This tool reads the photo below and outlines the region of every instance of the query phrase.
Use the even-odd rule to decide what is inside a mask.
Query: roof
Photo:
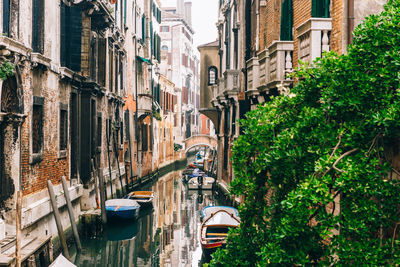
[[[199,48],[208,47],[218,47],[219,45],[219,41],[217,40],[214,41],[209,43],[203,44],[199,46],[198,45],[198,50]]]

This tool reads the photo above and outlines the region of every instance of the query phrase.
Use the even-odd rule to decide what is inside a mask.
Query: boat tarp
[[[135,200],[127,199],[109,199],[111,200],[107,200],[105,203],[106,206],[122,206],[131,207],[140,206]]]
[[[53,263],[50,264],[49,267],[78,267],[72,263],[61,254],[60,254]]]
[[[210,216],[214,213],[215,213],[220,210],[223,210],[238,217],[239,217],[238,210],[232,207],[226,206],[207,206],[202,210],[202,214],[203,218],[206,218]]]
[[[220,211],[215,214],[207,221],[205,223],[206,226],[219,225],[223,225],[238,226],[239,224],[239,222],[228,213],[224,211]]]

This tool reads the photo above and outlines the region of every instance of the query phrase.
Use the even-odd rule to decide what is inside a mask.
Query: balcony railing
[[[234,91],[238,90],[239,86],[239,71],[237,70],[226,70],[224,73],[224,91],[221,93],[225,93],[227,91]]]
[[[276,41],[268,48],[269,52],[269,60],[268,87],[272,87],[277,86],[275,85],[284,81],[290,81],[288,74],[292,72],[293,66],[292,57],[294,46],[293,41]]]
[[[247,91],[256,90],[259,84],[259,64],[258,59],[257,57],[253,57],[246,62],[247,64]]]
[[[269,50],[265,49],[258,54],[259,64],[259,81],[260,85],[259,89],[262,90],[268,82],[269,63],[268,60],[268,51]]]
[[[297,28],[298,38],[298,58],[303,61],[311,62],[320,57],[324,51],[330,51],[330,35],[332,28],[332,18],[311,18]]]

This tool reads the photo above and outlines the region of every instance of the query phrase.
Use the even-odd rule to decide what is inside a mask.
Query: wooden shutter
[[[74,6],[69,8],[70,10],[70,18],[69,22],[70,28],[69,36],[70,44],[70,61],[69,68],[74,71],[81,71],[81,45],[82,23],[82,12],[80,8]]]
[[[312,17],[328,18],[330,17],[329,10],[330,4],[330,0],[312,0]]]
[[[11,6],[10,0],[3,0],[3,34],[5,34],[10,37],[10,4]]]
[[[144,42],[146,38],[146,19],[144,15],[142,17],[142,38]]]
[[[61,0],[60,11],[60,25],[61,23],[60,30],[60,38],[61,36],[60,44],[60,60],[61,66],[66,66],[67,64],[67,50],[68,46],[67,39],[67,24],[68,26],[67,19],[67,6]]]
[[[104,38],[99,38],[98,41],[98,81],[100,85],[105,86],[106,78],[106,39]]]
[[[292,32],[293,22],[293,9],[292,0],[285,0],[282,2],[281,17],[281,40],[289,41],[293,40]]]

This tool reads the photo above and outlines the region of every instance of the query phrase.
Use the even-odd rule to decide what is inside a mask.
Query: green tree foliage
[[[5,80],[9,77],[13,75],[15,70],[14,69],[14,65],[10,63],[10,62],[6,60],[0,66],[0,79]]]
[[[233,148],[235,179],[230,186],[233,194],[245,196],[245,201],[240,207],[241,225],[229,234],[226,248],[214,253],[210,266],[297,266],[310,265],[327,266],[333,264],[340,266],[379,266],[400,264],[400,244],[397,240],[400,230],[397,224],[400,220],[400,181],[393,178],[393,155],[398,155],[400,121],[400,0],[392,0],[386,5],[383,13],[368,17],[354,32],[355,38],[346,55],[327,53],[310,66],[302,65],[294,76],[298,81],[289,96],[280,96],[250,112],[242,123],[244,134],[239,137]]]

